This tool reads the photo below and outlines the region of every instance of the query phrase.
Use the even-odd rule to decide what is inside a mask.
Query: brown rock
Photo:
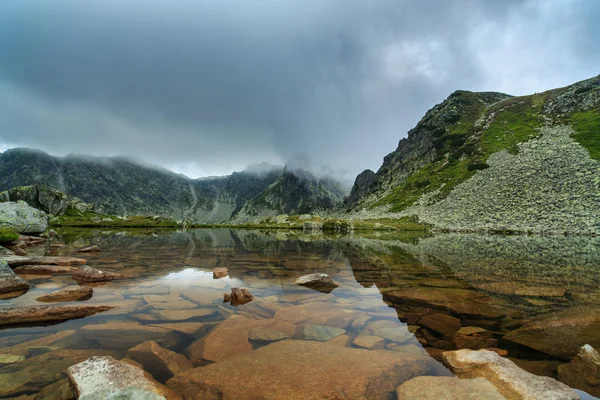
[[[38,256],[6,256],[2,258],[10,267],[15,268],[19,266],[26,265],[50,265],[69,266],[82,265],[86,264],[87,260],[79,258],[69,257]]]
[[[148,325],[151,326],[167,329],[193,336],[197,336],[203,329],[214,326],[215,325],[210,323],[192,322],[184,322],[180,323],[165,323]]]
[[[481,334],[487,332],[484,328],[469,326],[471,327],[463,327],[459,329],[456,333],[459,334],[464,335]]]
[[[176,376],[167,382],[167,386],[179,393],[185,399],[201,398],[196,394],[209,388],[221,394],[223,399],[261,399],[266,400],[279,399],[376,399],[385,398],[405,381],[419,375],[430,373],[434,367],[430,359],[408,357],[398,353],[383,350],[377,351],[334,346],[323,343],[297,340],[285,340],[262,347],[257,350],[206,366],[193,369]]]
[[[35,400],[75,400],[75,396],[67,378],[64,378],[41,389],[35,397]]]
[[[25,265],[14,268],[14,272],[20,274],[43,275],[71,274],[77,271],[79,269],[76,267],[65,266],[49,265]]]
[[[199,307],[192,309],[176,309],[172,310],[160,309],[152,309],[151,314],[158,317],[163,320],[176,321],[183,321],[188,320],[194,318],[205,317],[213,315],[218,312],[218,308],[204,308]]]
[[[496,353],[502,357],[508,357],[509,354],[507,350],[496,348],[487,348],[484,350],[492,351]]]
[[[288,307],[282,308],[275,313],[274,318],[289,323],[294,324],[307,323],[321,325],[328,325],[328,321],[331,319],[346,315],[348,314],[340,305],[332,303],[309,303]]]
[[[233,315],[214,328],[206,337],[191,344],[186,350],[186,354],[190,360],[195,366],[203,360],[218,362],[225,360],[239,354],[243,354],[252,351],[253,347],[249,340],[249,332],[254,329],[263,328],[281,332],[291,337],[294,334],[295,326],[281,321],[270,319],[262,319],[258,320],[250,319],[241,316]]]
[[[339,286],[326,274],[322,273],[316,273],[314,274],[306,275],[302,276],[295,281],[294,284],[308,287],[314,290],[324,293],[330,293],[331,291]]]
[[[41,296],[35,299],[36,301],[43,302],[59,302],[80,301],[87,300],[91,298],[93,294],[93,290],[91,287],[79,286],[71,286],[64,289]]]
[[[588,345],[584,345],[580,350],[576,357],[573,358],[570,363],[558,366],[558,379],[570,386],[584,391],[596,397],[600,397],[600,355],[594,348]]]
[[[458,331],[461,327],[461,321],[457,318],[448,315],[436,313],[434,314],[428,314],[419,319],[418,325],[419,324],[428,328],[445,336],[449,336],[453,334]]]
[[[150,373],[155,379],[161,382],[165,382],[173,376],[193,367],[189,360],[183,355],[166,349],[162,347],[157,343],[153,341],[147,341],[127,351],[127,356],[132,359],[140,363],[146,371]]]
[[[494,348],[498,346],[498,340],[477,334],[469,335],[463,335],[457,334],[452,336],[451,341],[454,345],[456,349],[469,349],[476,350],[490,348]]]
[[[6,262],[0,260],[0,295],[6,295],[1,298],[9,298],[16,297],[24,293],[29,289],[29,284],[24,280],[20,277],[16,275]]]
[[[501,395],[493,384],[485,378],[465,379],[459,379],[455,377],[444,377],[420,376],[407,381],[398,387],[396,392],[398,400],[412,400],[416,399],[425,400],[478,400],[482,399],[491,400],[505,400],[505,397]]]
[[[248,290],[244,289],[236,288],[231,288],[231,294],[224,294],[224,303],[230,302],[232,306],[237,306],[251,302],[254,298],[252,294]]]
[[[76,281],[81,283],[94,282],[99,282],[110,281],[120,279],[127,279],[124,275],[117,273],[106,271],[99,270],[88,266],[83,266],[76,271],[72,274],[72,278]]]
[[[266,328],[257,328],[251,329],[248,333],[248,338],[251,343],[255,343],[259,345],[265,345],[290,338],[290,336],[286,333]]]
[[[228,274],[228,269],[224,267],[214,267],[213,270],[213,278],[215,279],[219,279],[227,276]]]
[[[440,362],[444,361],[442,356],[444,352],[448,351],[449,350],[440,349],[432,347],[424,347],[424,348],[429,355],[436,360]]]
[[[78,252],[85,253],[92,253],[101,252],[101,248],[100,247],[96,245],[91,245],[93,246],[86,247],[78,250]]]
[[[353,344],[359,347],[371,350],[378,349],[382,349],[385,343],[385,339],[381,337],[375,336],[369,336],[363,335],[365,336],[359,336],[354,339]]]
[[[83,326],[79,332],[87,339],[96,341],[104,347],[113,349],[124,350],[131,348],[143,342],[151,340],[168,347],[172,346],[177,343],[177,337],[173,331],[168,329],[151,326],[147,326],[131,322],[111,322],[103,324],[92,324]]]
[[[104,398],[140,398],[157,399],[164,398],[168,400],[181,399],[177,394],[157,382],[147,373],[133,365],[116,360],[108,355],[101,357],[93,357],[81,363],[71,366],[68,370],[68,377],[78,397],[99,399]]]
[[[476,351],[464,349],[462,350],[445,352],[443,356],[444,364],[458,377],[468,379],[482,377],[487,379],[494,384],[500,393],[508,399],[579,399],[578,395],[567,386],[549,377],[541,377],[528,373],[509,360],[501,357],[494,352],[485,350]]]
[[[512,341],[560,358],[569,359],[576,356],[582,346],[588,344],[596,348],[600,347],[600,312],[599,308],[591,306],[579,306],[542,316],[536,320],[526,324],[520,328],[512,331],[505,335],[503,339]]]
[[[92,315],[112,309],[114,307],[104,306],[72,306],[52,305],[34,306],[10,307],[0,308],[0,326],[57,321],[62,321],[80,318]]]

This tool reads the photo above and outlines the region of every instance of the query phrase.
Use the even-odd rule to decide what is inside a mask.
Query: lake
[[[60,398],[68,395],[67,368],[94,355],[110,355],[118,359],[132,355],[127,351],[150,339],[185,357],[196,367],[223,363],[240,356],[253,366],[252,353],[268,358],[274,376],[289,367],[287,361],[314,363],[317,357],[296,357],[293,352],[303,352],[281,343],[307,340],[320,358],[314,370],[326,363],[333,372],[354,361],[355,353],[342,348],[367,350],[374,369],[389,362],[381,354],[393,354],[430,360],[424,374],[451,375],[439,361],[443,350],[493,348],[531,373],[557,378],[557,366],[568,362],[584,343],[600,347],[600,329],[582,329],[578,324],[600,316],[600,237],[474,235],[370,232],[334,236],[278,230],[270,231],[207,229],[180,231],[114,231],[62,229],[52,243],[65,246],[50,250],[50,241],[28,249],[30,254],[84,257],[90,267],[126,274],[130,279],[93,284],[93,298],[68,304],[109,305],[117,308],[88,317],[45,326],[26,326],[0,329],[0,398]],[[76,283],[67,275],[22,275],[32,287],[21,297],[0,301],[0,307],[41,304],[35,298]],[[293,284],[298,277],[314,273],[327,273],[338,286],[329,293]],[[232,287],[246,288],[255,300],[237,307],[223,301],[223,294],[231,292]],[[246,370],[242,364],[229,381],[261,380],[260,368]],[[301,383],[278,382],[274,377],[269,390],[283,390],[282,397]],[[383,382],[371,384],[370,391],[385,399],[391,394]],[[174,375],[167,370],[152,371],[154,378],[163,384]],[[96,244],[103,250],[99,253],[81,254],[77,249]],[[227,267],[228,277],[213,279],[213,267]],[[265,345],[283,339],[280,343],[267,353]],[[248,385],[248,391],[261,390]]]

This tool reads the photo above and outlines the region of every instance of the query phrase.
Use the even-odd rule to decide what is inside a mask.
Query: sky
[[[600,1],[592,0],[191,0],[0,0],[0,152],[12,147],[34,147],[59,156],[74,153],[102,156],[130,155],[193,177],[227,174],[258,162],[281,164],[298,158],[318,171],[351,180],[365,168],[378,170],[384,158],[431,107],[445,99],[453,90],[494,91],[523,95],[565,85],[600,74]]]

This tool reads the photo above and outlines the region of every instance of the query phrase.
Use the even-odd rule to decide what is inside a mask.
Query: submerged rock
[[[456,375],[460,378],[475,378],[480,377],[488,379],[498,390],[502,395],[509,399],[579,399],[578,395],[566,385],[548,377],[542,377],[531,374],[519,368],[516,364],[492,351],[482,350],[476,351],[463,349],[456,351],[446,351],[443,355],[444,364]]]
[[[600,397],[600,355],[593,347],[586,344],[580,350],[576,357],[569,363],[558,366],[558,379],[572,387],[582,390],[596,397]]]
[[[219,279],[227,276],[228,274],[228,269],[224,267],[216,267],[214,268],[213,269],[213,278],[215,279]]]
[[[306,275],[299,278],[293,283],[295,284],[305,286],[323,293],[329,293],[338,286],[327,274],[321,273],[316,273],[314,274]]]
[[[224,293],[224,301],[225,303],[229,302],[231,305],[236,306],[242,305],[251,302],[254,298],[252,294],[246,289],[232,288],[230,294]]]
[[[164,348],[154,341],[148,341],[128,350],[126,354],[130,358],[141,364],[146,371],[150,373],[153,377],[159,381],[164,382],[175,375],[193,367],[190,361],[183,355]]]
[[[0,326],[45,322],[62,321],[80,318],[92,315],[115,308],[108,306],[74,306],[52,305],[44,305],[42,306],[30,306],[8,307],[0,308]]]
[[[346,331],[343,329],[320,325],[305,325],[302,329],[303,336],[305,340],[320,341],[328,341],[338,336],[343,335]]]
[[[6,299],[19,296],[24,293],[29,289],[29,284],[24,280],[20,277],[16,275],[6,262],[0,260],[0,298]]]
[[[498,392],[496,388],[491,382],[484,378],[466,379],[459,379],[455,377],[445,377],[422,376],[411,379],[399,386],[396,392],[398,400],[412,400],[416,399],[425,400],[478,400],[482,399],[491,400],[505,400],[506,398]]]
[[[167,382],[167,386],[171,388],[187,399],[202,398],[198,393],[203,393],[209,388],[222,397],[209,397],[228,399],[278,399],[378,399],[385,398],[401,384],[414,377],[434,372],[435,362],[428,358],[422,357],[416,358],[389,351],[375,351],[335,346],[318,342],[295,340],[283,340],[214,364],[189,370],[176,376]]]
[[[86,247],[78,250],[78,252],[85,253],[92,253],[101,252],[101,248],[100,247],[96,245],[91,245],[93,246]]]
[[[382,349],[385,343],[385,339],[378,336],[373,336],[363,335],[357,337],[353,340],[353,344],[359,347],[371,350],[376,349]]]
[[[99,270],[88,266],[83,266],[73,273],[72,278],[78,282],[86,283],[89,282],[99,282],[116,280],[121,279],[127,279],[127,277],[121,274],[112,272]]]
[[[138,323],[128,322],[111,322],[103,324],[92,324],[83,326],[79,332],[87,339],[96,341],[106,348],[125,350],[129,349],[143,342],[151,340],[168,347],[172,346],[178,342],[177,335],[172,330],[153,326],[142,325]]]
[[[36,301],[45,302],[59,302],[80,301],[87,300],[91,298],[93,294],[93,290],[91,287],[77,286],[71,286],[64,289],[41,296],[35,299]]]
[[[181,399],[178,395],[152,379],[149,374],[131,364],[119,361],[109,356],[93,357],[81,363],[71,366],[68,370],[68,377],[79,399],[83,400],[102,399],[138,399],[142,400]]]
[[[290,338],[290,335],[283,332],[271,329],[265,328],[258,328],[252,329],[248,332],[248,340],[253,343],[260,345],[265,345]]]
[[[584,306],[579,306],[542,316],[536,320],[526,324],[520,328],[512,331],[505,335],[504,339],[524,345],[545,353],[561,358],[569,359],[576,356],[583,345],[588,344],[596,348],[600,348],[600,312],[600,308]]]
[[[0,202],[0,227],[9,227],[14,229],[20,233],[40,233],[45,231],[48,226],[48,216],[44,212],[30,206],[23,201],[14,202],[8,201],[6,202]]]

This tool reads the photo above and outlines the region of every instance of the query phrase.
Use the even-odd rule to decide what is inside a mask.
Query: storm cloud
[[[237,1],[64,0],[7,0],[0,2],[0,150],[16,146],[34,147],[56,154],[131,155],[193,176],[225,174],[258,162],[280,163],[300,158],[321,169],[349,179],[365,168],[378,169],[382,160],[430,108],[457,89],[500,91],[519,95],[562,86],[600,73],[600,3],[593,0],[375,0]]]

